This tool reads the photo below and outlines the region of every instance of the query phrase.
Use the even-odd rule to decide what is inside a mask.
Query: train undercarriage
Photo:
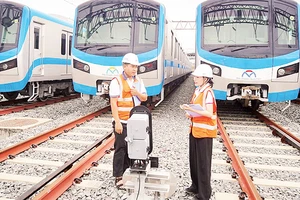
[[[48,100],[47,99],[47,98],[56,96],[61,95],[67,96],[72,93],[74,92],[74,91],[71,79],[67,81],[63,80],[65,81],[52,82],[54,81],[33,82],[28,83],[23,90],[18,91],[1,93],[2,97],[0,95],[0,101],[3,97],[9,100],[14,100],[20,95],[25,96],[29,96],[28,102],[29,100],[29,102],[37,100],[42,101]]]

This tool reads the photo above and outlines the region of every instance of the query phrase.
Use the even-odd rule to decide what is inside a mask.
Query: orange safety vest
[[[192,120],[192,135],[196,138],[213,138],[217,136],[217,124],[216,119],[212,119],[207,117],[201,116],[199,117],[194,117],[190,120]],[[211,92],[212,95],[214,100],[213,105],[213,115],[216,115],[217,107],[215,99],[214,94],[211,88],[207,86],[207,87],[199,94],[197,98],[195,92],[191,101],[192,104],[199,104],[203,107],[205,108],[206,103],[205,103],[208,92]]]
[[[120,86],[121,95],[118,98],[117,104],[118,108],[118,115],[120,120],[125,120],[126,122],[129,118],[131,109],[135,106],[134,104],[133,97],[131,94],[131,89],[126,80],[123,74],[119,75],[121,76],[115,77],[117,80]],[[135,76],[134,81],[135,85],[139,85],[139,78]]]

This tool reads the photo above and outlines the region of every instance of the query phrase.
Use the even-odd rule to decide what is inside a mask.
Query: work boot
[[[186,193],[194,195],[198,193],[198,192],[195,188],[191,187],[187,188],[185,190]]]

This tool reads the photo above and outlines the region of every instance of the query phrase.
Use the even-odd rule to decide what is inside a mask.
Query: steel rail
[[[4,101],[0,101],[0,106],[8,106],[14,104],[22,103],[26,103],[28,99],[29,98],[21,98],[23,99],[8,100]]]
[[[60,174],[70,169],[73,165],[76,162],[81,158],[91,151],[96,147],[100,146],[103,142],[103,141],[111,136],[113,132],[109,132],[104,135],[99,139],[95,142],[80,153],[67,162],[67,163],[60,167],[52,173],[28,190],[20,196],[15,199],[18,200],[22,200],[27,199],[30,197],[39,190],[55,178]]]
[[[281,126],[277,124],[273,121],[257,111],[253,110],[252,109],[253,114],[254,114],[261,120],[269,126],[273,126],[277,128],[285,133],[291,138],[292,138],[299,143],[300,143],[300,139],[293,134],[287,130],[285,129]],[[282,138],[282,141],[284,141],[284,138]],[[288,139],[288,137],[285,138]],[[282,137],[284,137],[283,135]]]
[[[249,200],[262,200],[262,199],[248,173],[248,172],[239,156],[236,149],[233,144],[228,135],[219,117],[218,116],[217,121],[218,128],[221,134],[221,136],[227,149],[227,153],[229,157],[230,157],[232,162],[231,163],[235,171],[238,175],[237,179],[240,185],[242,190],[246,193]]]
[[[297,99],[291,101],[296,104],[300,104],[300,99],[299,98]]]
[[[292,138],[286,133],[283,131],[272,125],[269,126],[273,129],[273,135],[275,135],[281,137],[281,142],[286,143],[290,145],[299,150],[300,150],[300,143],[296,141]]]
[[[80,118],[69,123],[54,129],[41,134],[22,142],[12,146],[0,151],[0,162],[4,161],[9,158],[13,158],[16,155],[24,151],[29,149],[34,146],[46,141],[51,138],[56,136],[75,127],[76,125],[81,124],[87,121],[92,119],[97,116],[101,115],[103,113],[107,112],[110,108],[110,106],[107,106],[107,107],[83,117]]]
[[[27,105],[22,105],[9,108],[4,109],[0,109],[0,116],[2,115],[9,114],[14,112],[18,112],[23,110],[30,109],[47,105],[56,103],[73,99],[78,98],[79,98],[79,95],[77,94],[75,95],[73,95],[65,97],[54,99],[49,100],[42,102],[36,102],[25,104]]]
[[[75,165],[68,171],[59,178],[49,185],[42,191],[36,196],[32,199],[35,200],[51,200],[56,199],[64,193],[67,189],[73,185],[75,179],[81,177],[86,170],[90,169],[93,165],[94,162],[96,162],[103,157],[106,153],[106,151],[112,147],[114,143],[114,135],[110,137],[97,148]]]

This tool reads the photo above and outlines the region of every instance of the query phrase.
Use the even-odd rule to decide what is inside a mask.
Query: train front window
[[[112,55],[116,56],[120,55],[124,55],[125,52],[132,51],[136,53],[146,52],[147,51],[156,48],[158,31],[158,8],[149,5],[136,3],[124,3],[117,1],[113,5],[112,3],[108,4],[96,2],[91,4],[84,5],[78,9],[78,15],[76,28],[75,43],[76,48],[91,54],[102,55]]]
[[[21,8],[15,7],[14,5],[10,4],[4,4],[0,5],[0,13],[1,11],[0,18],[1,23],[0,28],[0,41],[1,39],[0,47],[0,51],[7,51],[9,50],[17,47],[19,32],[21,22],[21,18],[22,12]]]
[[[155,44],[157,43],[158,23],[158,12],[157,8],[142,4],[138,4],[137,11],[137,17],[136,28],[138,31],[138,38],[139,44]]]
[[[93,44],[104,45],[108,44],[113,45],[130,45],[130,38],[132,23],[132,15],[133,9],[131,4],[119,3],[121,4],[100,4],[89,7],[79,11],[78,17],[77,28],[77,32],[76,36],[78,45],[84,45],[84,46]]]
[[[233,2],[227,2],[215,5],[210,5],[203,8],[202,22],[203,32],[203,45],[212,46],[214,47],[219,46],[231,46],[237,45],[258,46],[260,45],[265,46],[269,44],[269,21],[268,2],[264,1],[256,2],[258,1],[237,1]]]
[[[285,47],[291,48],[293,47],[297,47],[298,36],[297,25],[297,16],[296,5],[286,4],[282,2],[276,2],[274,8],[274,14],[275,14],[274,18],[275,24],[274,22],[275,33],[274,31],[275,37],[275,45]]]

